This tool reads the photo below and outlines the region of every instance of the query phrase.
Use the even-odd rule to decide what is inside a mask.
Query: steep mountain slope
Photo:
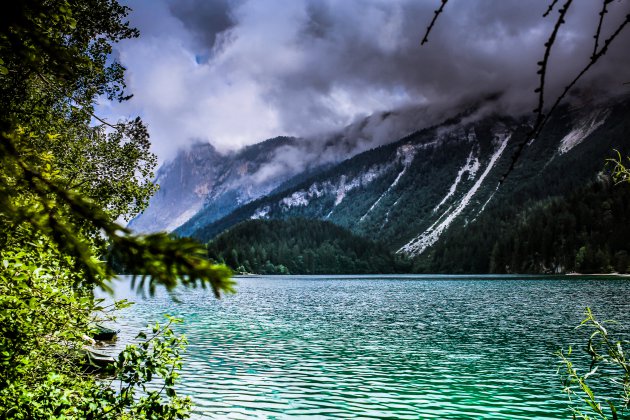
[[[130,223],[129,227],[136,231],[145,232],[165,230],[170,231],[190,220],[180,231],[184,234],[189,234],[211,222],[224,216],[237,207],[281,187],[286,188],[348,158],[379,145],[391,142],[442,119],[454,110],[438,104],[429,108],[425,105],[408,107],[391,111],[378,113],[362,118],[338,131],[301,139],[278,137],[245,148],[235,153],[220,154],[210,144],[200,143],[182,151],[158,170],[156,182],[162,187],[151,200],[147,209]],[[462,108],[477,108],[479,104],[462,104]],[[202,214],[192,217],[203,209]]]
[[[255,202],[238,210],[233,214],[197,232],[195,236],[205,240],[240,220],[251,218],[273,218],[304,217],[328,220],[369,237],[379,237],[392,247],[402,247],[412,240],[409,233],[424,231],[440,219],[457,199],[464,199],[454,191],[449,194],[451,188],[460,191],[478,190],[487,175],[494,167],[498,155],[502,154],[510,137],[506,134],[509,126],[514,132],[522,128],[518,122],[510,119],[492,119],[492,124],[485,122],[463,125],[457,124],[425,130],[405,138],[398,142],[363,153],[325,172],[306,181],[294,188]],[[449,174],[456,176],[459,172],[466,173],[459,180],[450,178]],[[470,196],[462,202],[470,202]],[[468,172],[462,169],[471,166]]]
[[[179,153],[176,159],[163,165],[157,172],[156,181],[160,187],[156,194],[150,199],[148,208],[141,214],[132,220],[127,226],[138,232],[167,231],[174,229],[201,209],[205,196],[214,185],[219,175],[218,167],[223,164],[222,156],[209,144],[195,144],[189,149]]]
[[[362,153],[289,189],[260,199],[236,210],[228,216],[186,233],[205,241],[238,222],[248,219],[282,219],[294,217],[328,220],[366,237],[381,240],[392,250],[418,258],[417,269],[434,269],[435,250],[446,240],[457,249],[453,238],[466,236],[482,217],[509,219],[526,206],[550,196],[563,195],[591,181],[602,168],[605,159],[615,147],[624,154],[630,152],[630,101],[626,99],[597,106],[567,107],[556,114],[539,138],[527,146],[507,180],[499,186],[500,180],[507,170],[517,145],[526,139],[529,128],[527,120],[493,115],[473,122],[465,118],[417,132],[395,143]],[[460,268],[464,271],[487,271],[489,262],[480,258],[479,266]],[[490,255],[489,251],[480,246],[479,251]],[[491,249],[494,238],[487,240]]]
[[[168,162],[158,170],[156,182],[161,188],[151,199],[148,208],[140,215],[130,222],[129,227],[138,232],[170,231],[187,221],[203,208],[207,208],[217,218],[224,216],[237,207],[270,192],[283,182],[298,173],[301,169],[277,163],[277,156],[283,149],[296,143],[297,139],[286,137],[278,137],[245,148],[236,153],[222,154],[218,152],[208,143],[198,143],[179,153],[174,160]]]

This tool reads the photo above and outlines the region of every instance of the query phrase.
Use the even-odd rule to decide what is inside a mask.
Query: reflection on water
[[[117,297],[130,297],[139,303],[124,311],[120,320],[121,336],[114,346],[119,347],[133,338],[138,329],[168,313],[186,320],[177,330],[186,334],[189,343],[180,391],[195,400],[197,418],[411,418],[528,419],[567,418],[566,396],[562,394],[554,351],[572,344],[583,344],[585,331],[575,330],[587,305],[603,318],[612,317],[630,326],[630,280],[475,277],[318,277],[239,277],[238,294],[216,301],[208,290],[178,291],[181,304],[174,303],[164,292],[146,301],[132,294],[124,283],[117,287]]]

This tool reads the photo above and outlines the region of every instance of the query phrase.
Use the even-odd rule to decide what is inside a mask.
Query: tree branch
[[[118,131],[124,130],[120,125],[114,125],[97,116],[95,113],[86,109],[85,105],[82,104],[75,98],[72,95],[68,94],[67,97],[78,105],[80,105],[82,110],[88,113],[89,115],[103,124]],[[52,82],[46,79],[41,73],[37,73],[37,75],[45,84],[54,89],[55,87]],[[61,89],[57,89],[62,93],[65,93]]]
[[[513,169],[524,148],[530,140],[536,138],[549,120],[551,116],[568,93],[583,76],[600,58],[606,54],[610,45],[620,34],[630,22],[630,14],[628,14],[625,19],[617,28],[609,38],[605,40],[603,45],[599,51],[592,55],[589,62],[563,90],[557,98],[547,113],[543,114],[541,107],[543,103],[542,97],[543,91],[540,90],[539,108],[534,111],[538,113],[536,121],[526,140],[521,142],[517,147],[517,149],[512,158],[512,162],[500,181],[501,184]],[[568,4],[572,0],[567,0]],[[558,27],[558,22],[554,30]],[[543,76],[540,81],[544,81]],[[546,72],[546,63],[544,69]],[[546,49],[549,50],[550,46]]]
[[[439,16],[443,11],[448,1],[449,0],[440,0],[442,1],[441,5],[438,9],[434,11],[434,16],[432,20],[427,28],[424,36],[421,42],[421,45],[424,45],[427,41],[428,43],[428,37],[432,30]]]
[[[596,32],[594,36],[595,41],[594,42],[594,46],[593,53],[591,59],[597,54],[599,41],[603,24],[604,18],[607,12],[608,12],[607,7],[613,0],[603,0],[602,6],[602,10],[600,11],[599,16],[600,16]]]
[[[537,127],[544,118],[543,110],[544,108],[544,92],[547,72],[547,68],[552,47],[557,37],[561,25],[565,23],[565,17],[567,12],[571,5],[573,0],[567,0],[565,4],[560,8],[559,15],[552,32],[545,45],[545,50],[543,60],[538,62],[539,67],[538,74],[540,74],[540,82],[539,87],[535,89],[535,93],[539,93],[538,102],[538,107],[533,111],[537,114],[535,127],[536,125]]]
[[[619,35],[630,22],[630,13],[626,17],[626,18],[609,38],[605,41],[603,46],[596,54],[592,56],[589,62],[568,85],[564,88],[563,92],[559,95],[549,111],[535,133],[537,136],[541,130],[557,107],[564,98],[573,87],[592,66],[604,55],[605,55],[610,45]]]
[[[543,15],[543,17],[547,17],[553,10],[555,6],[559,0],[553,0],[551,4],[549,6],[547,10]]]

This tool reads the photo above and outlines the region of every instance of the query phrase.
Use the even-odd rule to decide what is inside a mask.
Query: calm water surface
[[[293,276],[238,278],[237,294],[217,301],[208,290],[178,291],[180,304],[174,303],[164,292],[146,301],[130,293],[127,284],[117,286],[117,298],[130,297],[138,303],[122,313],[119,326],[122,330],[116,348],[131,340],[141,327],[168,314],[183,318],[186,322],[179,329],[189,340],[180,392],[192,397],[196,405],[195,418],[312,418],[445,419],[552,419],[569,417],[557,370],[558,360],[552,353],[571,344],[583,346],[586,331],[575,330],[587,305],[603,318],[612,317],[630,326],[630,280],[604,279],[513,277],[384,276],[350,277]]]

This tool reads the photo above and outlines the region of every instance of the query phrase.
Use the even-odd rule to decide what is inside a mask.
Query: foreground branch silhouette
[[[571,0],[566,0],[558,10],[558,14],[553,28],[546,42],[542,60],[538,62],[539,85],[533,90],[537,95],[537,106],[533,111],[535,115],[533,125],[525,140],[521,141],[517,146],[508,169],[502,177],[500,182],[504,181],[511,172],[522,153],[524,148],[531,140],[536,139],[551,117],[570,91],[594,65],[604,57],[613,43],[617,40],[630,23],[630,12],[626,15],[624,20],[619,24],[608,38],[601,44],[602,29],[608,12],[608,7],[613,0],[602,0],[602,6],[594,33],[594,46],[588,62],[565,86],[562,91],[552,102],[552,106],[546,106],[546,99],[545,92],[549,61],[552,56],[552,49],[561,30],[562,25],[566,24],[566,17],[569,9],[576,4]],[[434,28],[439,17],[443,12],[448,0],[442,0],[440,7],[435,11],[434,16],[427,28],[421,44],[422,45],[428,41],[428,37]],[[546,11],[541,17],[545,18],[550,16],[559,2],[558,0],[553,0],[549,5]]]

